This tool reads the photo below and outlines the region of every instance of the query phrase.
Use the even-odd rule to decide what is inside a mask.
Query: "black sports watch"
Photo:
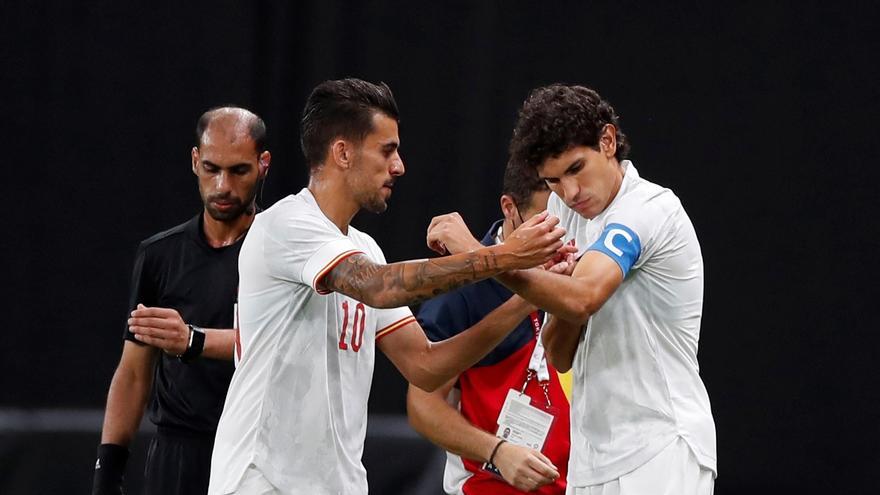
[[[204,349],[205,341],[205,330],[192,324],[186,324],[190,331],[190,337],[188,346],[184,353],[178,356],[179,360],[184,363],[188,363],[200,355],[201,355]]]

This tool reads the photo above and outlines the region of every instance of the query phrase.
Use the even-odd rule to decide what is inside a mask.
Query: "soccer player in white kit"
[[[510,146],[511,158],[534,169],[553,191],[548,206],[577,247],[580,258],[570,277],[538,270],[523,270],[496,277],[513,291],[552,314],[542,336],[549,361],[561,371],[574,369],[571,411],[571,451],[568,474],[568,493],[578,494],[627,495],[636,494],[704,495],[713,493],[716,468],[715,430],[707,392],[699,375],[697,356],[703,296],[703,266],[700,247],[692,224],[675,193],[641,178],[633,163],[625,159],[629,147],[613,108],[592,89],[579,86],[554,85],[534,90],[522,107]],[[459,219],[449,216],[434,223],[445,229],[428,235],[429,242],[441,242],[452,252],[459,252],[475,243]]]
[[[436,259],[387,264],[380,248],[371,237],[348,224],[361,208],[377,213],[385,210],[396,179],[405,172],[398,150],[398,111],[389,87],[354,79],[322,82],[310,95],[302,117],[302,147],[311,172],[308,188],[281,200],[257,216],[240,253],[240,273],[237,363],[218,428],[212,460],[210,494],[367,494],[366,473],[361,461],[376,347],[385,353],[410,383],[431,391],[472,365],[497,345],[531,307],[518,297],[472,330],[440,343],[430,343],[407,307],[441,292],[512,269],[529,268],[550,260],[562,246],[563,230],[555,227],[558,220],[543,214],[523,224],[503,244]],[[547,477],[558,476],[553,465],[538,466]]]

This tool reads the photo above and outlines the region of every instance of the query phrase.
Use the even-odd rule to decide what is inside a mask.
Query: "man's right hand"
[[[554,482],[559,476],[558,470],[549,459],[538,451],[506,442],[499,446],[493,460],[494,465],[500,472],[504,480],[516,488],[523,491],[531,491],[543,486]]]
[[[549,215],[545,210],[526,221],[505,238],[501,246],[504,253],[511,255],[513,260],[510,269],[528,269],[542,264],[550,260],[561,252],[566,253],[562,239],[566,232],[563,228],[557,226],[559,222],[559,218]]]

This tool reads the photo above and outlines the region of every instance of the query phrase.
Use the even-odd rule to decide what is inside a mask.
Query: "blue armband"
[[[624,277],[636,262],[641,254],[641,244],[638,235],[631,229],[621,224],[612,223],[607,225],[597,241],[590,246],[587,251],[598,251],[604,253],[615,261],[621,269]]]

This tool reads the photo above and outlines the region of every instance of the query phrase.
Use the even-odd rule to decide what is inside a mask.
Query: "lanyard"
[[[537,380],[544,393],[548,408],[551,405],[549,395],[548,386],[550,377],[545,355],[545,353],[541,338],[541,324],[537,311],[530,313],[530,318],[535,335],[536,343],[530,359],[526,378],[520,393],[525,393],[526,388],[531,379],[537,376]]]

